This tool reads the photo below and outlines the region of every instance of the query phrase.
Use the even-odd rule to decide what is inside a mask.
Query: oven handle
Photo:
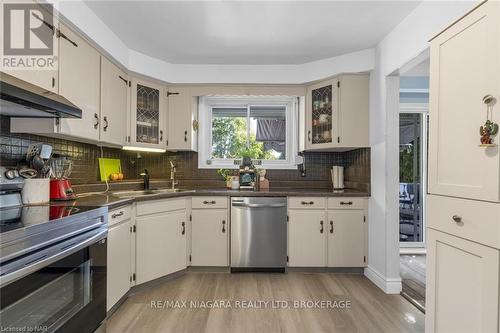
[[[277,208],[286,207],[286,204],[255,204],[245,203],[233,202],[232,205],[233,207],[237,207],[256,208]]]
[[[52,256],[47,257],[43,257],[43,254],[38,260],[32,261],[27,265],[23,264],[20,269],[17,269],[12,272],[2,276],[0,276],[0,288],[39,270],[40,269],[60,260],[103,239],[107,236],[107,229],[103,229],[98,233],[82,241],[64,249],[60,252]],[[50,252],[50,249],[46,250]]]

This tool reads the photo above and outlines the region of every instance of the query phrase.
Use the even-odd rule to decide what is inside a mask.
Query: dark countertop
[[[369,197],[369,193],[347,189],[341,192],[335,192],[325,189],[294,189],[276,188],[273,189],[257,191],[243,190],[215,189],[207,189],[183,190],[179,192],[167,193],[163,193],[141,196],[133,198],[121,198],[112,194],[114,192],[110,192],[103,194],[92,194],[88,195],[84,194],[79,195],[76,201],[67,202],[66,205],[97,206],[107,206],[109,210],[135,202],[144,201],[167,198],[172,198],[190,196],[279,196],[334,197]]]

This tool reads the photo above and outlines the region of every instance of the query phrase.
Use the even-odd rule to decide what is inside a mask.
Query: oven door
[[[89,235],[82,235],[30,255],[3,266],[0,278],[0,313],[2,330],[33,332],[39,331],[48,332],[93,332],[106,317],[106,276],[107,272],[106,261],[106,229],[94,231]]]

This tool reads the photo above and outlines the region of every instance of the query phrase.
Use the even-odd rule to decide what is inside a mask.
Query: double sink
[[[156,195],[166,193],[173,193],[184,192],[187,190],[177,189],[173,189],[170,188],[166,189],[158,189],[138,190],[120,191],[116,192],[112,192],[113,195],[117,197],[124,198],[131,198],[147,196]]]

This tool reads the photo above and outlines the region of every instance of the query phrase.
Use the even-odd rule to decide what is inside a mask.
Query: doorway
[[[399,120],[399,226],[399,238],[401,247],[412,247],[423,248],[425,244],[424,211],[424,199],[425,184],[423,171],[426,142],[427,114],[423,112],[416,112],[412,113],[400,113]]]
[[[415,62],[400,71],[399,108],[399,233],[400,255],[400,273],[402,281],[402,295],[423,312],[425,312],[425,277],[426,271],[425,236],[425,202],[427,166],[429,81],[429,58],[425,58]]]

